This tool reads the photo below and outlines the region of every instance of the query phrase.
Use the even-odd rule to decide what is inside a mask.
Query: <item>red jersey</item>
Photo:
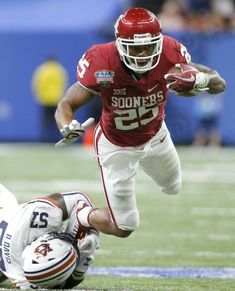
[[[177,63],[188,63],[190,60],[190,56],[184,46],[174,39],[168,36],[164,36],[163,43],[163,48],[159,63],[156,67],[141,76],[139,80],[136,79],[132,71],[128,70],[120,59],[120,57],[114,42],[97,45],[92,46],[83,56],[78,65],[78,80],[81,85],[94,93],[101,95],[103,106],[100,124],[103,132],[108,140],[117,145],[125,147],[128,146],[137,146],[145,143],[151,139],[157,133],[160,128],[164,118],[164,110],[167,99],[168,91],[164,77],[168,70]]]

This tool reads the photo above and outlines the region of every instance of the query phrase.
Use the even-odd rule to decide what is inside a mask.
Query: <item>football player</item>
[[[90,199],[84,193],[76,192],[58,193],[32,200],[20,206],[13,194],[6,188],[0,184],[0,269],[3,274],[0,277],[2,281],[7,278],[11,280],[15,288],[25,289],[41,287],[46,288],[67,289],[75,286],[82,282],[88,269],[91,265],[93,261],[93,254],[98,245],[98,238],[99,234],[95,229],[90,229],[85,233],[83,228],[79,224],[76,214],[80,207],[84,204],[92,206]]]
[[[185,96],[193,96],[204,90],[212,94],[216,94],[225,90],[226,83],[218,72],[200,64],[194,64],[186,47],[173,38],[162,34],[160,23],[154,14],[143,8],[130,8],[117,19],[115,26],[115,41],[93,46],[87,50],[80,60],[77,67],[77,81],[68,90],[58,105],[55,116],[56,121],[66,144],[74,142],[83,133],[86,128],[75,119],[75,111],[86,103],[95,95],[101,95],[103,106],[101,118],[95,130],[95,146],[107,204],[107,208],[99,209],[93,209],[87,204],[78,214],[81,223],[86,227],[94,227],[102,232],[122,237],[126,237],[139,226],[139,215],[136,202],[135,189],[135,182],[138,166],[141,165],[143,169],[156,183],[164,193],[175,194],[180,191],[182,182],[180,161],[169,132],[164,121],[166,103],[169,90]],[[167,72],[176,65],[180,72]]]

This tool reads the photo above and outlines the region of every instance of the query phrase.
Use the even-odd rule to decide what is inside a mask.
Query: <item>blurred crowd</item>
[[[133,6],[138,6],[146,8],[152,11],[160,18],[162,25],[163,31],[179,31],[183,30],[203,32],[203,33],[226,32],[235,30],[235,0],[158,0],[160,1],[152,0],[133,0],[132,3]]]

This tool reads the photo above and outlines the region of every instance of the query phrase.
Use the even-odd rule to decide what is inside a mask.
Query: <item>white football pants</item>
[[[163,123],[162,127],[156,135],[149,141],[143,145],[135,147],[122,147],[112,144],[104,135],[100,126],[98,125],[95,131],[95,141],[96,151],[98,158],[98,163],[100,167],[101,175],[107,203],[112,219],[120,229],[127,230],[135,230],[139,224],[139,215],[136,202],[135,189],[135,178],[140,164],[145,172],[157,183],[162,191],[168,194],[176,194],[181,188],[182,180],[180,162],[179,158],[165,123]]]

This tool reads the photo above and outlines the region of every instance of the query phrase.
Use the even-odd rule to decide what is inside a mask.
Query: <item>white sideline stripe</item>
[[[227,234],[209,234],[208,237],[210,240],[219,241],[226,241],[233,240],[235,239],[235,235]]]
[[[54,180],[55,179],[48,181],[34,181],[16,180],[12,181],[8,180],[3,183],[6,187],[10,189],[17,196],[21,196],[27,200],[27,196],[31,196],[31,193],[33,196],[44,195],[47,193],[57,192],[72,191],[78,190],[81,191],[98,193],[103,193],[103,187],[100,181],[92,180]]]
[[[225,227],[229,227],[234,226],[234,220],[232,219],[230,220],[224,220],[216,222],[216,224],[217,226],[225,228]],[[199,227],[204,226],[209,226],[210,224],[214,224],[214,221],[208,220],[202,220],[198,219],[200,220],[196,220],[195,225]]]
[[[184,253],[184,256],[191,257],[206,257],[211,258],[209,257],[228,258],[235,257],[235,252],[215,252],[204,250],[206,251],[194,252],[190,252]],[[156,251],[151,251],[151,255],[162,256],[162,257],[167,256],[177,256],[182,254],[180,252],[172,251],[158,250],[154,250]],[[105,250],[101,249],[103,250],[98,250],[96,251],[97,255],[108,256],[109,256],[114,252],[118,254],[119,252],[123,254],[123,250],[118,251],[110,250]],[[138,250],[136,251],[132,251],[131,253],[136,256],[148,253],[148,251],[146,250]]]
[[[221,208],[217,207],[192,207],[190,211],[192,215],[199,216],[224,216],[222,217],[229,216],[235,216],[235,208],[229,208],[231,207],[226,208],[222,207]]]
[[[43,181],[33,180],[29,181],[25,180],[6,180],[5,183],[9,184],[9,188],[14,187],[18,190],[22,189],[22,191],[26,191],[33,190],[38,191],[42,189],[44,191],[52,191],[60,189],[60,191],[77,190],[82,190],[98,192],[103,192],[103,187],[101,182],[98,178],[97,180],[93,179],[89,180],[73,179],[64,179],[60,180],[54,179]],[[194,178],[190,179],[184,178],[184,183],[190,182],[190,183],[194,182],[199,183],[197,182],[204,183],[202,182],[209,183],[211,182],[216,183],[228,183],[235,184],[234,176],[229,178],[223,179],[223,177],[218,178],[204,181],[203,178],[200,181],[196,180],[195,182]],[[146,187],[149,187],[149,181],[151,181],[149,177],[145,173],[145,177],[137,177],[136,183],[137,183],[139,192],[146,191]],[[231,195],[234,195],[235,193],[231,191]],[[156,185],[156,190],[160,189]]]
[[[206,238],[210,240],[217,241],[224,241],[235,240],[235,234],[219,233],[185,233],[178,232],[174,233],[169,233],[167,234],[168,238],[169,239],[173,238],[182,240],[189,239],[193,240],[202,238]],[[152,237],[152,234],[150,233],[146,233],[142,234],[147,238],[145,239]],[[164,233],[158,233],[158,238],[162,238],[166,236]]]
[[[205,184],[212,183],[217,183],[219,184],[224,183],[228,183],[235,184],[234,174],[235,168],[234,166],[234,170],[230,172],[226,167],[225,170],[218,173],[218,169],[215,167],[214,169],[210,169],[209,173],[208,171],[204,169],[200,169],[200,172],[195,173],[194,170],[189,170],[183,169],[182,173],[183,179],[184,182],[193,183],[207,183]],[[140,171],[138,175],[139,175],[141,181],[149,181],[149,177],[144,172]]]
[[[106,275],[128,277],[155,277],[159,278],[163,277],[184,278],[209,278],[230,279],[235,279],[235,268],[178,268],[180,267],[174,268],[175,267],[169,268],[165,268],[135,267],[101,267],[97,268],[93,267],[88,271],[88,275],[102,275],[102,276]]]

